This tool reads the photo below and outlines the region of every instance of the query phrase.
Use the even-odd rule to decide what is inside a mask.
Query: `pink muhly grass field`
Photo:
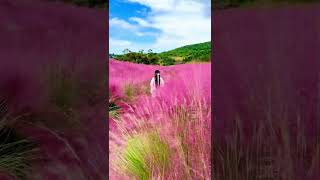
[[[100,10],[77,7],[69,4],[39,0],[14,1],[8,0],[0,0],[0,60],[0,103],[3,99],[13,120],[19,117],[16,121],[9,119],[8,123],[21,136],[36,143],[41,152],[36,161],[28,162],[33,171],[24,173],[27,179],[104,179],[107,175],[106,168],[107,164],[105,155],[106,149],[105,128],[105,111],[104,107],[106,90],[105,86],[106,78],[105,59],[106,41],[102,38],[106,33],[106,26],[105,22],[106,14],[104,10]],[[4,164],[12,169],[16,168],[6,161],[0,165]],[[0,168],[0,180],[3,174],[9,174]],[[21,165],[17,163],[17,167],[21,169]]]
[[[179,65],[166,67],[141,65],[113,60],[109,60],[109,67],[110,71],[109,78],[110,97],[120,108],[118,118],[109,117],[110,130],[109,131],[109,151],[110,159],[109,170],[111,179],[130,179],[134,178],[141,179],[209,179],[211,174],[210,152],[211,152],[210,136],[211,132],[211,63]],[[147,93],[133,93],[134,99],[128,102],[124,97],[125,88],[126,83],[131,83],[138,87],[132,90],[135,91],[143,86],[148,86],[153,74],[156,69],[159,69],[166,85],[157,91],[157,96],[153,98]]]

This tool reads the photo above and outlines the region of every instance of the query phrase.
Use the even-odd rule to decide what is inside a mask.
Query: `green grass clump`
[[[25,179],[27,174],[31,172],[31,161],[36,158],[36,154],[38,150],[35,144],[25,138],[20,136],[15,129],[11,127],[16,121],[19,118],[14,118],[10,116],[7,105],[5,100],[1,100],[0,103],[0,172],[7,173],[14,177],[18,179]]]
[[[156,174],[159,176],[164,177],[164,173],[169,165],[169,147],[167,143],[160,138],[158,134],[154,133],[150,133],[144,134],[135,135],[129,138],[123,156],[123,169],[131,175],[135,177],[140,180],[146,180],[150,179],[151,174]]]
[[[143,94],[147,95],[151,95],[150,91],[151,89],[149,85],[150,84],[145,83],[147,84],[142,86],[142,90]]]
[[[77,73],[73,70],[66,66],[60,65],[53,65],[48,68],[47,76],[45,76],[45,82],[46,88],[50,103],[49,107],[44,107],[43,110],[34,120],[44,122],[48,127],[56,129],[65,129],[69,128],[74,129],[80,129],[84,127],[79,120],[79,116],[78,112],[80,107],[84,104],[89,104],[84,99],[88,100],[88,97],[91,92],[86,92],[85,96],[83,90],[79,87],[82,87],[81,80]],[[63,124],[57,122],[56,119],[60,119],[63,123]]]
[[[150,134],[148,138],[149,142],[150,153],[152,157],[150,158],[152,159],[154,164],[159,166],[161,168],[162,172],[168,167],[169,163],[169,146],[161,139],[160,138],[158,134]]]
[[[2,170],[17,178],[21,179],[25,179],[26,175],[31,171],[31,165],[29,161],[32,157],[35,150],[34,147],[31,142],[25,139],[20,139],[22,140],[18,140],[8,143],[2,143],[0,146],[0,170]]]
[[[150,175],[150,170],[145,160],[147,145],[144,138],[141,136],[137,136],[129,139],[128,142],[127,147],[124,154],[125,166],[126,170],[138,178],[142,180],[146,180],[149,179]]]
[[[119,119],[120,113],[120,108],[116,103],[109,99],[109,107],[108,109],[109,117],[116,119]]]
[[[65,71],[63,68],[59,67],[55,69],[51,69],[50,75],[49,78],[49,90],[50,98],[51,102],[61,110],[65,112],[74,107],[79,97],[79,91],[77,81],[72,75],[72,73]]]
[[[151,95],[150,91],[150,87],[148,83],[136,84],[130,83],[128,83],[124,85],[123,90],[124,98],[123,100],[128,102],[132,102],[137,97],[141,95]]]
[[[135,86],[131,83],[129,83],[125,85],[123,89],[125,97],[125,100],[129,101],[129,102],[133,100],[137,94]]]

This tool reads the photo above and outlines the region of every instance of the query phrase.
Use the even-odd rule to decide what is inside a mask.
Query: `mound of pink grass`
[[[211,144],[210,145],[211,130],[211,64],[197,64],[179,65],[166,67],[141,65],[113,60],[109,60],[109,66],[110,72],[109,76],[110,82],[109,88],[113,91],[116,86],[118,92],[123,93],[125,84],[130,81],[140,86],[148,85],[153,76],[154,70],[159,69],[166,83],[165,86],[157,91],[157,97],[152,97],[148,94],[136,94],[134,101],[126,102],[129,107],[127,110],[122,110],[118,119],[110,118],[111,127],[109,131],[109,149],[110,153],[109,170],[111,179],[130,179],[134,178],[143,179],[209,179],[211,174],[211,165],[210,160]],[[115,102],[118,103],[126,99],[121,99]],[[111,98],[113,98],[113,92],[111,92]]]
[[[254,180],[259,179],[286,179],[295,180],[320,179],[319,173],[320,137],[319,115],[320,79],[320,62],[318,58],[319,41],[317,39],[319,28],[314,19],[320,17],[320,7],[318,3],[313,5],[299,5],[290,7],[234,9],[216,12],[213,26],[215,49],[212,76],[215,84],[213,92],[214,108],[213,130],[214,134],[213,141],[214,178],[219,180],[238,179]]]
[[[106,51],[106,31],[107,27],[106,18],[107,13],[103,10],[84,8],[57,2],[38,0],[0,0],[0,70],[1,74],[0,81],[0,100],[5,100],[11,113],[18,116],[25,115],[14,124],[16,131],[38,144],[39,148],[42,152],[37,161],[32,162],[33,171],[27,173],[28,179],[105,179],[107,175],[105,124],[105,113]]]

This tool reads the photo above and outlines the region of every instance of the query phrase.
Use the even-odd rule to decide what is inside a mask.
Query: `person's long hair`
[[[161,71],[157,70],[155,72],[155,77],[154,77],[155,79],[155,83],[156,87],[160,86],[160,72]]]

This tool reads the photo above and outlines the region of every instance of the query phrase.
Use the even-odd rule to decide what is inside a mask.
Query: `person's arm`
[[[162,77],[159,78],[161,78],[160,81],[161,85],[163,86],[165,83]]]
[[[150,82],[150,91],[153,91],[155,88],[155,81],[154,77],[153,77]]]
[[[150,82],[150,86],[154,86],[155,83],[154,80],[155,82],[154,78],[155,77],[153,77]]]

